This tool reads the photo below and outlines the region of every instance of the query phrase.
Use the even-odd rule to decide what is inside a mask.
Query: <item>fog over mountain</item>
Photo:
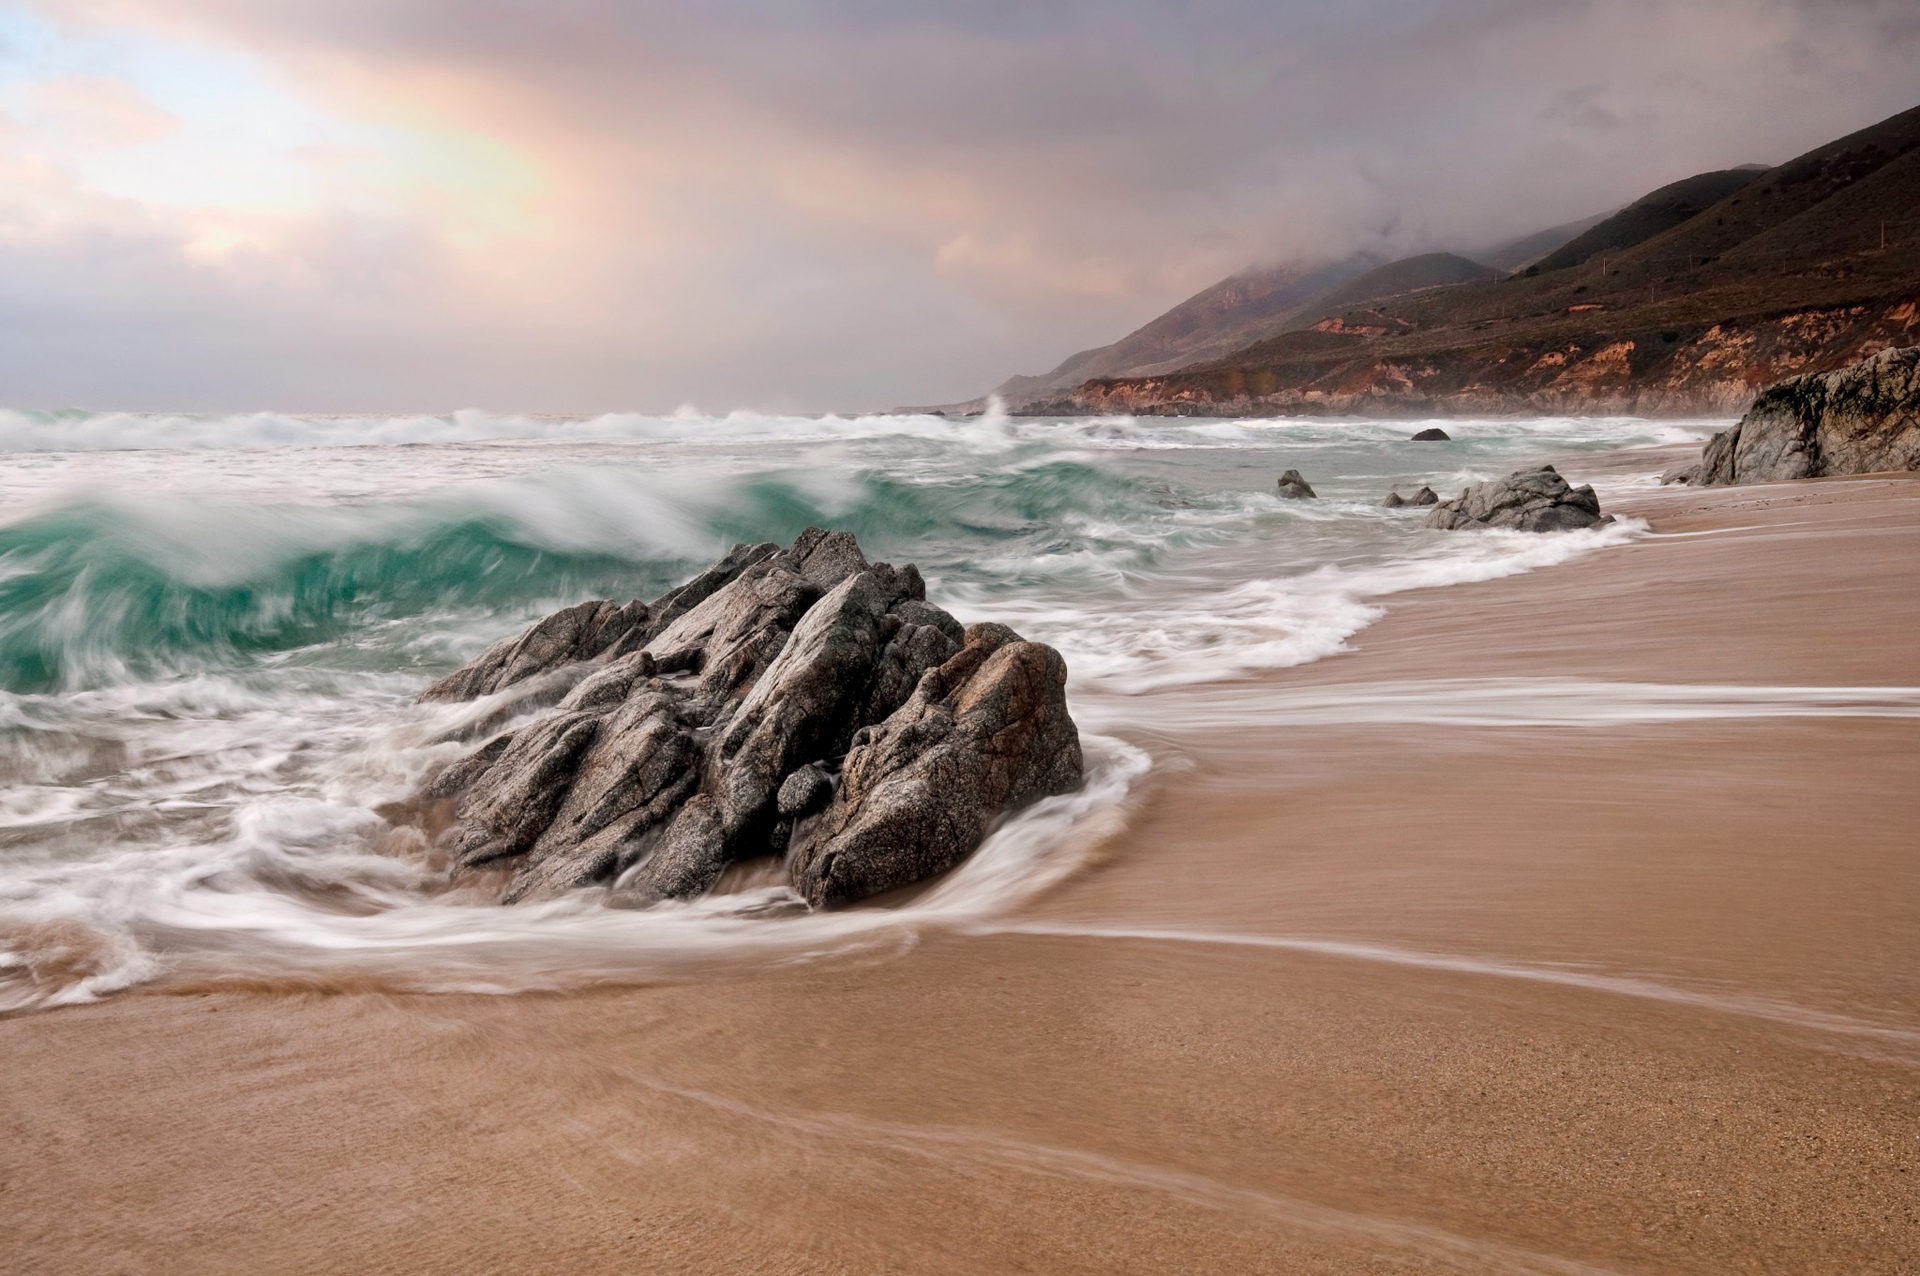
[[[1920,11],[1907,0],[1454,0],[1364,0],[1358,3],[876,3],[870,0],[706,4],[418,0],[67,0],[0,7],[0,395],[8,405],[199,409],[426,410],[472,405],[512,411],[707,408],[853,409],[967,398],[1016,369],[1040,373],[1075,351],[1111,342],[1202,287],[1253,264],[1472,248],[1607,210],[1693,173],[1785,158],[1920,101]]]

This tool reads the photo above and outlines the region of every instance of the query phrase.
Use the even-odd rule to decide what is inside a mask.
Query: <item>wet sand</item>
[[[177,989],[0,1022],[0,1266],[9,1272],[1904,1272],[1920,1240],[1920,720],[1831,716],[1479,726],[1427,722],[1209,723],[1186,691],[1142,703],[1153,726],[1129,734],[1162,764],[1097,862],[992,931],[905,936],[898,950],[589,994],[482,997]],[[1522,577],[1401,597],[1349,653],[1234,689],[1247,705],[1332,687],[1497,679],[1778,688],[1920,684],[1920,481],[1864,479],[1636,498],[1662,536]]]

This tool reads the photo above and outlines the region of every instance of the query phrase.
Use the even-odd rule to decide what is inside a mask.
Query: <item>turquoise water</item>
[[[448,723],[410,701],[427,682],[533,618],[586,597],[651,597],[739,541],[788,540],[809,524],[852,529],[873,558],[919,563],[934,598],[965,620],[993,617],[1062,648],[1073,672],[1071,696],[1111,729],[1124,726],[1133,693],[1320,659],[1372,621],[1398,590],[1528,571],[1629,538],[1632,528],[1552,538],[1425,533],[1419,512],[1382,509],[1388,488],[1441,490],[1547,458],[1575,474],[1581,453],[1706,436],[1716,424],[1564,419],[1445,423],[1456,443],[1410,444],[1414,423],[722,417],[494,418],[192,418],[0,413],[0,714],[0,1009],[86,999],[157,977],[312,976],[344,971],[421,986],[515,988],[630,977],[723,952],[876,941],[901,919],[852,915],[771,922],[732,899],[646,914],[603,908],[595,897],[509,910],[447,892],[426,855],[371,813],[451,754],[432,742]],[[1090,791],[1023,816],[933,895],[916,921],[1004,908],[1062,871],[1152,760],[1116,739],[1094,738]],[[1286,503],[1272,495],[1276,474],[1292,467],[1308,475],[1321,499]]]

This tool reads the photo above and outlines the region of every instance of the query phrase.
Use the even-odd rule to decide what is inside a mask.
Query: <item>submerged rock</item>
[[[1439,496],[1429,487],[1423,486],[1410,497],[1401,497],[1397,491],[1392,491],[1381,504],[1388,508],[1417,507],[1431,506],[1439,503]]]
[[[1431,427],[1419,431],[1411,436],[1411,441],[1451,441],[1451,436],[1441,428]]]
[[[1544,465],[1466,488],[1458,499],[1437,504],[1424,525],[1435,529],[1499,528],[1537,532],[1575,530],[1597,526],[1613,520],[1602,516],[1592,487],[1571,488],[1552,466]]]
[[[1920,347],[1890,349],[1833,372],[1808,374],[1782,381],[1762,393],[1733,428],[1715,436],[1706,447],[1693,482],[1703,486],[1920,469]]]
[[[1281,497],[1287,499],[1313,499],[1317,495],[1312,487],[1297,470],[1289,469],[1278,479],[1278,492]]]
[[[482,744],[427,783],[421,797],[450,807],[451,825],[442,836],[454,873],[504,869],[508,903],[608,881],[638,902],[703,894],[737,860],[784,854],[796,889],[817,906],[847,902],[943,871],[971,853],[997,818],[1013,807],[1076,787],[1083,777],[1078,732],[1064,705],[1065,665],[1056,651],[995,625],[963,627],[929,602],[918,570],[868,562],[850,534],[809,529],[791,546],[738,546],[712,569],[651,604],[592,602],[551,615],[425,691],[422,700],[462,700],[497,694],[525,711],[524,687],[564,687],[553,709]]]

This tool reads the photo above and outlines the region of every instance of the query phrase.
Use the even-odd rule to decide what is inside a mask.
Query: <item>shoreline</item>
[[[1505,1270],[1893,1272],[1920,1241],[1920,1121],[1910,1102],[1920,1041],[1920,859],[1910,848],[1920,721],[1839,715],[1561,725],[1266,724],[1229,732],[1181,726],[1175,688],[1140,697],[1165,723],[1120,733],[1160,763],[1097,861],[998,924],[923,932],[906,948],[636,987],[504,996],[131,991],[103,1003],[0,1020],[0,1056],[9,1067],[0,1244],[31,1272],[162,1270],[155,1258],[191,1244],[206,1270],[584,1271],[1284,1271]],[[1635,492],[1607,508],[1653,519],[1656,535],[1522,576],[1402,593],[1344,652],[1244,682],[1273,694],[1450,679],[1778,687],[1910,687],[1920,592],[1920,477]]]

